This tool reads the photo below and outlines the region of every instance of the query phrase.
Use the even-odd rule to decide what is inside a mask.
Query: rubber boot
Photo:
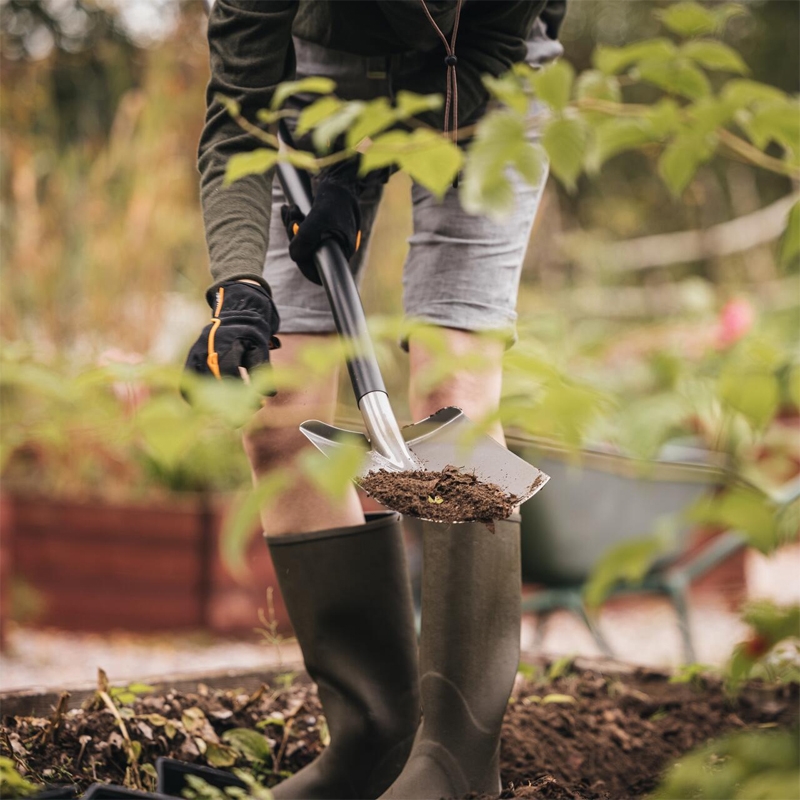
[[[499,760],[501,726],[519,663],[521,598],[520,525],[518,516],[496,522],[494,534],[482,523],[448,525],[428,522],[424,526],[420,679],[422,718],[407,765],[383,797],[395,799],[434,800],[459,797],[472,793],[497,795],[501,790]]]
[[[309,674],[316,683],[330,734],[330,745],[310,764],[273,789],[274,798],[332,799],[377,798],[399,774],[408,756],[419,721],[417,645],[412,601],[399,515],[391,512],[367,515],[367,524],[267,539],[281,590]]]

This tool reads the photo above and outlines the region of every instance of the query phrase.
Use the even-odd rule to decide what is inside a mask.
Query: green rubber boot
[[[501,726],[519,663],[521,582],[519,516],[495,524],[495,534],[481,523],[456,524],[424,523],[423,532],[422,624],[420,658],[420,685],[423,717],[405,768],[383,797],[395,800],[434,800],[464,796],[469,793],[492,794],[500,793],[499,754]]]
[[[267,539],[282,593],[309,675],[317,684],[330,735],[330,744],[313,763],[272,789],[275,799],[341,800],[378,797],[398,775],[406,762],[419,721],[417,648],[412,601],[399,515],[391,512],[367,516],[367,524]]]

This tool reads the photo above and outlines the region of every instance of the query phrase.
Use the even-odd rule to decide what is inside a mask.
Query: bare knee
[[[291,464],[297,454],[307,445],[307,441],[296,426],[292,427],[276,427],[254,426],[246,431],[243,438],[244,449],[253,471],[257,474],[263,474],[275,469],[285,467]]]
[[[472,332],[452,329],[442,329],[446,345],[445,353],[433,353],[421,343],[410,340],[409,349],[411,373],[410,386],[410,406],[415,420],[425,417],[446,406],[457,406],[474,421],[483,421],[495,414],[499,406],[502,383],[502,367],[503,343],[496,339],[488,338]],[[487,430],[498,441],[504,442],[501,425],[495,420]]]

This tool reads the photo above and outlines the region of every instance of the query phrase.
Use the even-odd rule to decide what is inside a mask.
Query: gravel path
[[[11,627],[8,632],[8,647],[0,657],[0,690],[37,686],[52,688],[95,680],[97,666],[103,667],[113,681],[140,680],[155,675],[228,669],[270,668],[299,659],[299,651],[295,644],[285,645],[279,650],[251,641],[220,640],[201,635],[191,636],[181,635],[149,637],[126,634],[103,636]],[[652,596],[609,603],[603,610],[599,623],[618,659],[653,666],[674,666],[680,662],[680,642],[674,615],[666,601]],[[745,630],[736,613],[708,596],[702,595],[692,598],[690,617],[699,662],[714,664],[724,663],[733,645],[744,637]],[[800,602],[800,547],[792,546],[768,559],[755,553],[748,556],[747,572],[750,597],[769,597],[780,603]],[[584,626],[568,613],[557,613],[549,622],[542,650],[550,654],[595,655],[599,652]],[[528,618],[523,622],[522,649],[531,649],[536,623]]]

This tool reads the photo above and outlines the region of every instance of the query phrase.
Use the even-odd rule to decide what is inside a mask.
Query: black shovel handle
[[[350,340],[351,354],[347,362],[349,374],[357,402],[366,394],[377,391],[386,392],[367,327],[366,319],[357,286],[348,262],[338,242],[328,240],[321,245],[314,258],[316,267],[329,301],[337,331],[342,336]],[[296,206],[305,216],[309,213],[312,203],[312,190],[310,178],[306,172],[285,161],[280,161],[277,166],[278,176],[287,200]],[[279,127],[279,137],[286,145],[293,147],[294,143],[285,121],[281,120]]]

